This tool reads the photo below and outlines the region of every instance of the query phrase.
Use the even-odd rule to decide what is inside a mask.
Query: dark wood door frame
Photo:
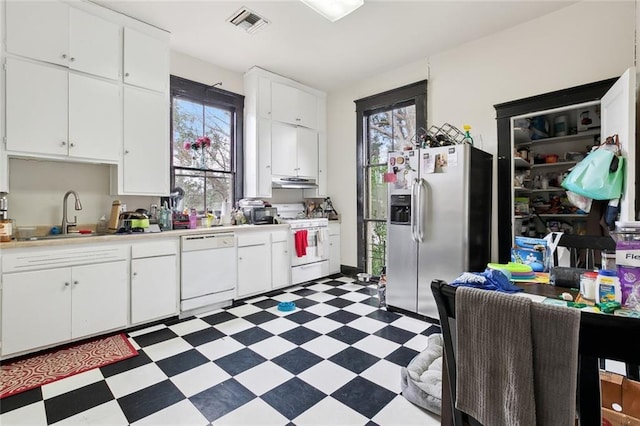
[[[498,262],[505,263],[510,260],[510,249],[512,245],[512,228],[511,224],[512,208],[512,192],[511,159],[512,155],[511,140],[511,118],[529,113],[557,108],[601,99],[610,87],[616,82],[617,78],[609,79],[517,100],[494,105],[496,111],[498,146],[497,179],[499,197],[497,209],[498,227]]]

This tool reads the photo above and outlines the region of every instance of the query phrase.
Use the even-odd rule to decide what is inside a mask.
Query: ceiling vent
[[[227,21],[238,27],[243,28],[249,33],[254,33],[265,26],[269,24],[270,22],[244,6],[230,17]]]

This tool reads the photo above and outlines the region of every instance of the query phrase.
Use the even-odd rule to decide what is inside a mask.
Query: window
[[[176,77],[171,75],[171,104],[172,126],[171,132],[172,164],[171,168],[172,188],[181,188],[184,192],[184,207],[189,209],[194,208],[199,213],[220,211],[223,202],[228,201],[231,205],[242,196],[242,137],[244,96]]]
[[[426,128],[426,80],[417,83],[356,101],[357,122],[357,153],[358,187],[357,191],[358,243],[358,269],[366,271],[374,275],[380,275],[386,262],[387,205],[388,201],[387,184],[382,180],[387,169],[387,158],[390,151],[400,150],[413,144],[418,130]]]

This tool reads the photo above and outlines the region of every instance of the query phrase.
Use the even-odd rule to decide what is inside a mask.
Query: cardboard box
[[[629,425],[640,426],[640,382],[631,380],[621,375],[600,370],[601,394],[601,400],[603,419],[607,419],[611,425]],[[603,421],[603,425],[608,423]]]
[[[602,426],[640,426],[640,420],[636,418],[611,410],[602,407]]]
[[[600,380],[601,386],[600,390],[601,396],[601,406],[606,409],[613,410],[613,404],[616,404],[621,407],[623,406],[622,389],[622,385],[624,378],[624,376],[601,370],[600,373]]]
[[[622,385],[622,401],[623,413],[635,418],[640,419],[640,382],[635,381],[624,378]]]

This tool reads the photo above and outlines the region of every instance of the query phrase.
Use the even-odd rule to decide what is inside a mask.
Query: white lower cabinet
[[[113,262],[4,274],[2,288],[2,356],[49,346],[117,328],[124,328],[127,324],[127,266],[124,260]]]
[[[341,258],[340,223],[329,223],[329,274],[341,273]]]
[[[272,288],[279,288],[291,285],[291,254],[289,249],[290,245],[289,239],[291,235],[288,229],[281,231],[272,232],[271,254]]]
[[[179,243],[177,239],[171,241],[135,244],[132,247],[131,276],[131,324],[134,325],[178,314],[179,299],[178,248]]]
[[[242,298],[251,295],[267,291],[272,288],[271,277],[271,244],[269,232],[249,232],[238,235],[237,239],[238,243],[237,256],[238,278],[237,297]]]

